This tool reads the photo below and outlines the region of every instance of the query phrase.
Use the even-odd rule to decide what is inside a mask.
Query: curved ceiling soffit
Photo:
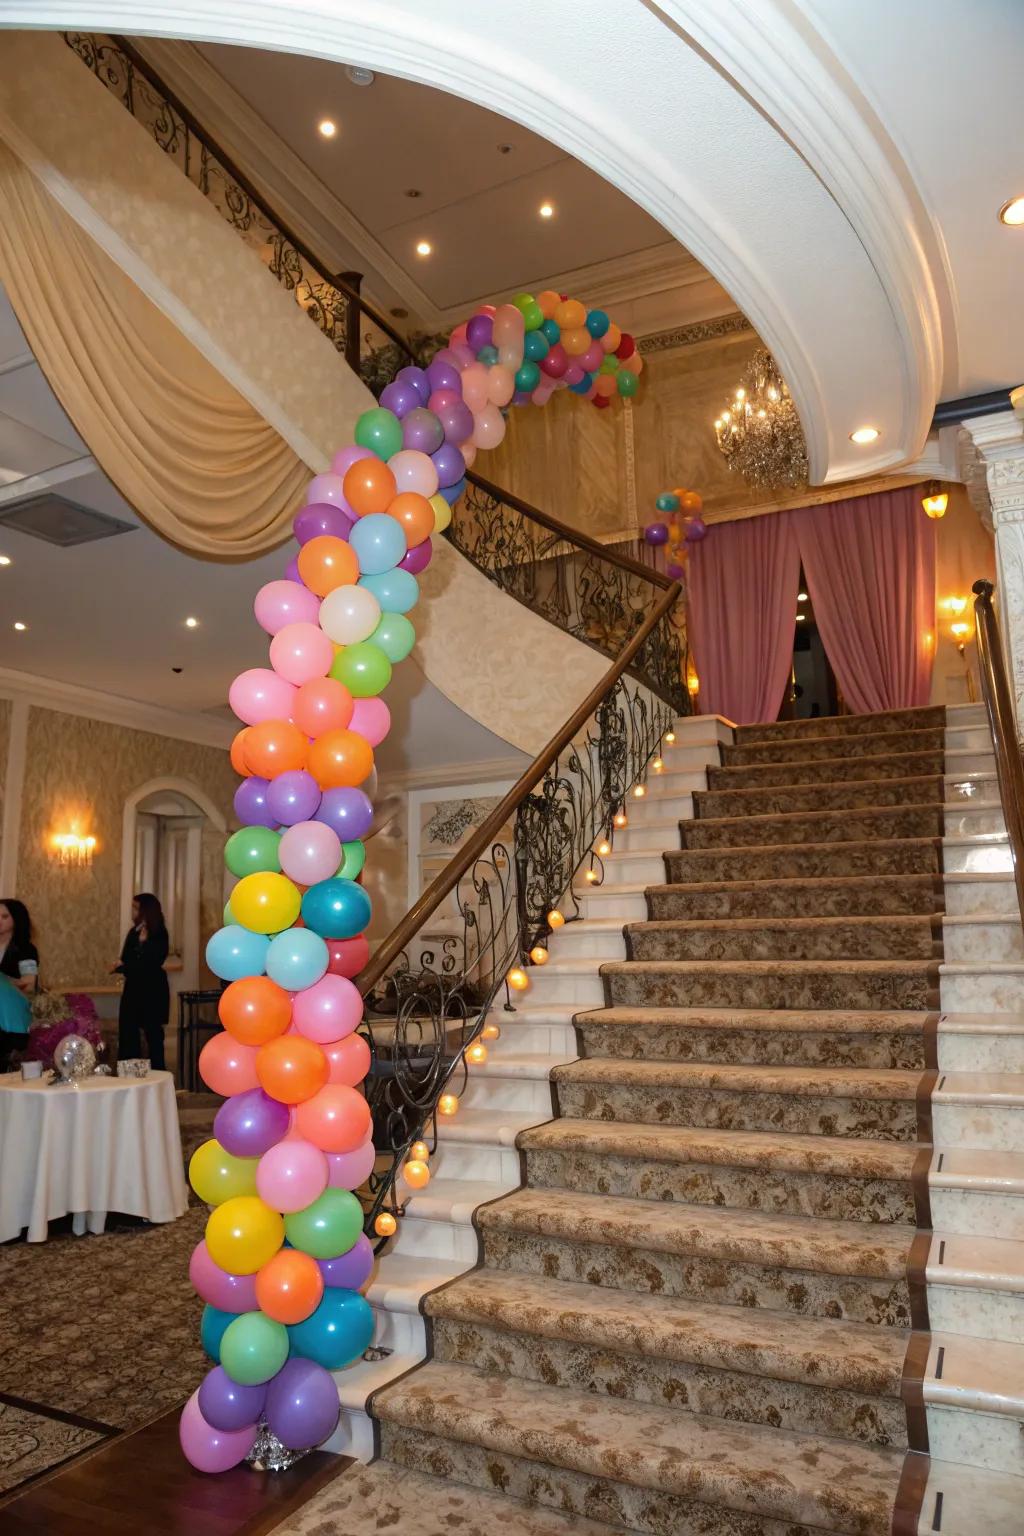
[[[689,249],[735,299],[777,356],[791,387],[805,430],[813,481],[881,472],[914,456],[920,446],[915,425],[936,399],[931,382],[919,378],[917,347],[908,357],[892,303],[837,198],[758,107],[653,4],[639,1],[592,14],[569,82],[552,72],[546,41],[553,24],[546,0],[495,0],[486,30],[468,31],[462,0],[435,0],[428,16],[411,0],[393,0],[385,15],[368,9],[361,0],[25,0],[0,0],[0,24],[8,26],[77,27],[218,41],[350,60],[486,104],[549,139],[625,191]],[[608,47],[614,47],[626,99],[644,102],[643,120],[608,122]],[[848,428],[880,409],[887,422],[877,450],[850,452]],[[929,395],[926,406],[909,411],[910,396]]]

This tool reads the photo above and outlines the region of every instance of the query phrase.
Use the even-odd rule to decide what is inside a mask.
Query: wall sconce
[[[947,510],[948,502],[948,493],[940,489],[938,481],[932,481],[926,487],[922,502],[923,509],[929,518],[935,520],[941,519]]]
[[[55,834],[51,841],[52,852],[58,857],[61,865],[90,866],[98,840],[92,835],[82,836],[73,830],[65,833]]]

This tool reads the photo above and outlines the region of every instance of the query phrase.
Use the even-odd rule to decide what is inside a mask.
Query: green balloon
[[[361,872],[364,866],[366,855],[365,844],[359,839],[342,843],[343,861],[337,873],[339,877],[354,880]]]
[[[369,449],[385,461],[402,448],[403,436],[401,423],[391,411],[381,407],[376,407],[365,412],[358,418],[355,431],[355,440],[358,445]]]
[[[530,305],[522,307],[520,311],[523,315],[525,331],[529,333],[539,330],[543,323],[544,317],[539,305],[534,300]]]
[[[614,374],[618,372],[619,368],[619,361],[614,353],[609,353],[604,358],[598,371],[603,374]]]
[[[330,677],[343,683],[355,698],[375,697],[390,683],[392,672],[391,662],[379,645],[368,640],[346,646],[336,655],[329,672]]]
[[[280,834],[270,828],[255,825],[242,828],[231,835],[226,843],[224,852],[225,862],[229,871],[240,878],[255,872],[280,872],[281,868],[278,853]]]
[[[619,395],[626,397],[633,397],[639,390],[639,377],[630,371],[623,369],[617,374],[617,384]]]
[[[284,1215],[285,1236],[291,1246],[317,1259],[335,1258],[346,1252],[354,1245],[362,1231],[363,1219],[362,1207],[355,1194],[328,1187],[318,1199],[301,1211]],[[222,1360],[229,1375],[233,1375],[224,1360],[222,1343]]]
[[[392,612],[384,612],[376,629],[370,638],[372,643],[378,646],[384,653],[391,663],[398,663],[407,657],[415,644],[416,634],[414,627],[405,615]]]
[[[235,1382],[242,1385],[256,1385],[270,1380],[283,1366],[287,1360],[289,1351],[289,1335],[284,1325],[258,1311],[240,1314],[226,1329],[221,1340],[220,1362],[226,1374]]]
[[[536,303],[534,296],[525,292],[517,294],[513,299],[512,304],[524,314],[528,308]]]
[[[531,360],[525,360],[515,374],[515,387],[517,391],[528,393],[535,389],[540,380],[540,370],[535,362]]]

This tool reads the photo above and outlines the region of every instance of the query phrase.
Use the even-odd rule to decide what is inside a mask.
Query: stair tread
[[[622,1400],[607,1401],[593,1395],[487,1373],[472,1367],[433,1361],[379,1396],[374,1409],[386,1423],[407,1423],[444,1437],[648,1490],[656,1490],[744,1513],[817,1525],[839,1535],[886,1529],[904,1459],[903,1452],[728,1422]]]
[[[702,1088],[712,1091],[910,1100],[916,1099],[922,1073],[912,1070],[839,1067],[725,1065],[701,1063],[590,1057],[552,1069],[556,1083],[600,1083],[606,1085],[673,1089]],[[1024,1075],[1017,1080],[1024,1086]]]
[[[1024,1345],[1001,1341],[994,1350],[991,1341],[944,1331],[933,1333],[923,1384],[925,1401],[946,1407],[984,1413],[1002,1414],[1017,1419],[1024,1419]]]
[[[953,1147],[935,1151],[929,1175],[929,1183],[932,1188],[959,1189],[1017,1196],[1024,1195],[1024,1152]]]
[[[1024,1477],[933,1459],[930,1464],[920,1530],[923,1536],[940,1531],[942,1536],[1013,1536],[1021,1536],[1021,1510],[1024,1506]],[[937,1502],[941,1492],[942,1503]]]
[[[926,1270],[928,1284],[959,1287],[1024,1295],[1024,1240],[981,1237],[977,1235],[948,1234],[937,1229],[933,1234]]]
[[[753,891],[769,893],[775,891],[808,891],[825,888],[856,891],[877,886],[910,883],[916,887],[935,889],[940,894],[942,877],[927,873],[869,875],[812,877],[786,877],[730,881],[684,882],[667,882],[654,886],[638,886],[645,894],[658,893],[684,894],[725,893]],[[973,880],[986,877],[972,875]],[[701,852],[706,850],[685,850],[689,852]],[[626,890],[625,886],[614,889]]]
[[[563,1118],[523,1131],[517,1145],[526,1152],[554,1149],[683,1163],[703,1163],[873,1178],[905,1180],[910,1177],[921,1149],[917,1144],[778,1132],[758,1132]]]
[[[410,1193],[406,1202],[405,1219],[412,1217],[432,1221],[453,1222],[460,1225],[468,1225],[476,1208],[507,1194],[509,1187],[507,1182],[455,1179],[439,1177],[432,1178],[426,1189]]]
[[[538,1112],[534,1110],[489,1109],[461,1106],[454,1117],[439,1116],[437,1122],[439,1144],[466,1144],[513,1147],[519,1132],[538,1124]]]
[[[577,1020],[587,1026],[656,1025],[742,1031],[828,1033],[862,1033],[885,1032],[917,1034],[932,1016],[925,1011],[811,1010],[716,1009],[656,1006],[647,1007],[620,1005],[576,1014]]]
[[[727,973],[738,971],[748,975],[804,975],[811,971],[824,971],[835,974],[877,975],[892,975],[910,972],[923,975],[938,975],[940,964],[934,959],[878,960],[828,959],[801,961],[758,961],[737,959],[708,961],[656,960],[610,960],[599,963],[600,975],[607,976],[618,973],[629,975],[644,971],[666,972],[679,975]],[[973,973],[980,968],[975,965],[966,968]],[[1019,969],[1024,972],[1024,963],[1018,963]],[[941,969],[952,969],[945,963]]]
[[[833,735],[867,734],[861,727],[861,722],[882,721],[899,721],[902,730],[944,728],[947,722],[946,705],[924,705],[791,720],[780,720],[735,727],[736,739],[747,739],[750,732],[765,732],[783,737],[807,737],[827,719],[839,728]]]
[[[880,848],[934,847],[952,842],[965,843],[1008,841],[1006,834],[973,834],[947,838],[936,832],[935,836],[904,838],[881,838],[783,844],[718,845],[711,847],[676,849],[668,850],[674,856],[683,856],[688,859],[720,857],[725,854],[741,857],[762,853],[778,856],[782,852],[848,852],[858,849],[876,850]],[[638,854],[625,854],[617,855],[613,853],[605,858],[634,857]],[[749,822],[767,818],[733,818],[734,821]]]
[[[820,811],[814,813],[816,823],[828,822],[833,823],[851,822],[866,816],[893,817],[908,817],[924,812],[938,817],[942,808],[941,802],[932,801],[892,806],[863,807],[851,809]],[[689,822],[682,824],[688,827],[698,825],[702,829],[746,826],[756,830],[756,823],[780,823],[788,825],[806,821],[808,813],[805,809],[789,812],[776,812],[748,816],[700,818],[699,823]]]
[[[622,1350],[630,1354],[699,1363],[709,1367],[888,1396],[899,1396],[908,1336],[904,1330],[790,1315],[758,1309],[755,1327],[748,1310],[649,1294],[625,1293],[580,1283],[482,1268],[468,1274],[426,1302],[426,1312],[433,1317],[477,1322],[503,1329]]]
[[[701,1253],[735,1261],[749,1260],[785,1269],[811,1269],[837,1275],[860,1275],[895,1280],[904,1278],[911,1237],[905,1227],[760,1214],[731,1208],[680,1205],[608,1196],[528,1188],[515,1191],[477,1216],[483,1230],[518,1231],[628,1248],[676,1253]]]
[[[749,932],[760,933],[768,930],[781,929],[788,933],[796,929],[815,931],[848,927],[865,931],[869,928],[920,930],[932,932],[932,914],[888,914],[887,915],[813,916],[798,917],[786,916],[703,918],[669,918],[626,921],[624,927],[631,932],[654,933],[676,931],[692,931],[709,929],[716,932]],[[1012,921],[1005,916],[998,921]]]
[[[952,1103],[997,1103],[1003,1106],[1024,1107],[1024,1073],[972,1072],[943,1072],[932,1093],[933,1104]]]
[[[925,786],[943,783],[948,776],[940,772],[902,776],[888,776],[877,778],[846,780],[831,780],[825,785],[795,783],[790,785],[774,785],[761,790],[754,786],[747,786],[730,789],[693,790],[693,798],[702,800],[712,796],[725,797],[740,796],[770,792],[774,794],[784,794],[788,791],[799,793],[821,789],[827,789],[829,793],[847,790],[855,791],[859,793],[872,786],[887,787],[899,785],[914,785]]]

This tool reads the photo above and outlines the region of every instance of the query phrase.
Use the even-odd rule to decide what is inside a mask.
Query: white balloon
[[[319,623],[325,634],[338,645],[354,644],[367,639],[374,633],[381,619],[381,609],[378,600],[368,588],[356,585],[344,585],[334,589],[324,598],[319,611]]]

